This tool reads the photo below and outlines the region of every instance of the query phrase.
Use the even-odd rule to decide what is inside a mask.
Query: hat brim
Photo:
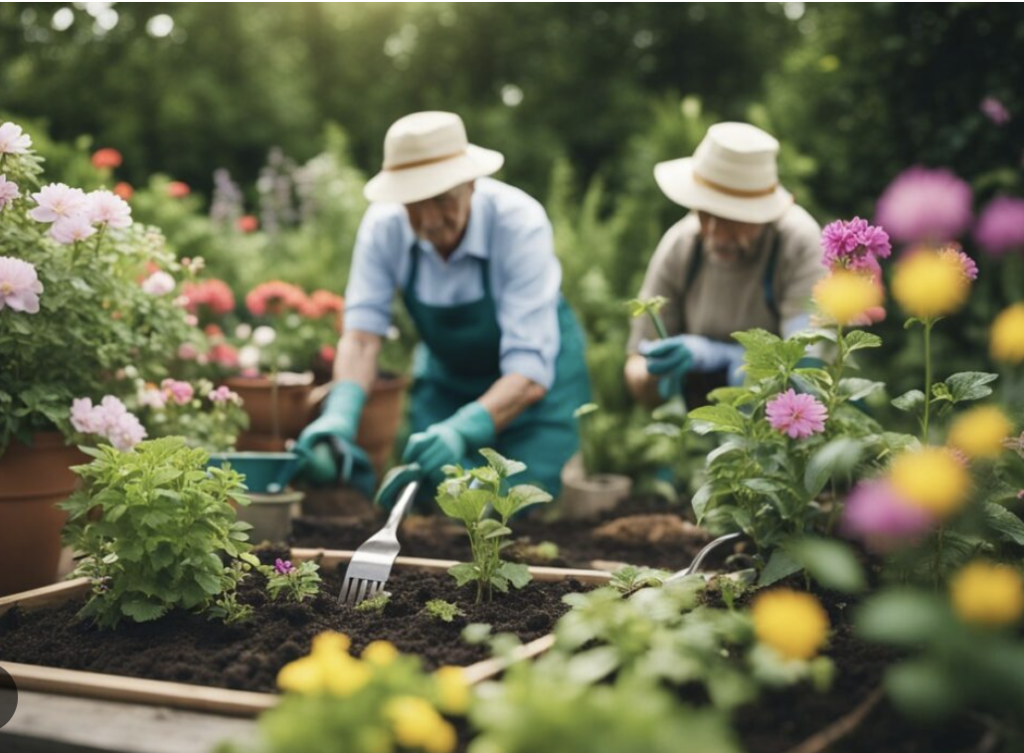
[[[658,163],[654,169],[656,182],[666,196],[674,202],[689,209],[703,211],[724,219],[755,224],[771,223],[780,218],[793,203],[793,196],[779,185],[771,194],[757,197],[746,197],[732,196],[696,182],[693,176],[693,158],[684,158]]]
[[[401,170],[383,170],[369,180],[364,189],[364,196],[371,202],[410,204],[437,196],[459,185],[497,172],[504,164],[504,156],[499,152],[470,144],[463,154],[443,161]]]

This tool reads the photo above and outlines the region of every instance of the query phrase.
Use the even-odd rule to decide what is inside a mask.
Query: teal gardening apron
[[[411,432],[420,432],[433,424],[448,418],[464,405],[478,399],[502,376],[500,368],[500,329],[491,288],[489,259],[478,259],[484,294],[478,301],[447,306],[429,305],[415,298],[421,249],[414,243],[411,248],[410,270],[402,298],[421,338],[414,360],[409,421]],[[590,401],[590,383],[584,356],[584,339],[576,317],[561,295],[558,306],[560,347],[555,366],[555,381],[542,399],[525,410],[498,434],[494,449],[506,457],[526,463],[528,469],[514,482],[536,484],[556,497],[561,491],[561,468],[579,448],[577,421],[573,414],[579,406]],[[461,461],[465,467],[476,467],[485,462],[477,451]]]

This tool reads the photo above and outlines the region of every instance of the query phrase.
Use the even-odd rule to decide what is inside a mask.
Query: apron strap
[[[409,269],[404,290],[406,295],[412,295],[415,299],[415,287],[418,277],[419,262],[422,251],[417,241],[414,241],[410,248],[410,252],[411,256]],[[479,259],[481,274],[481,280],[484,298],[493,297],[491,294],[491,283],[489,271],[489,259]]]
[[[780,320],[780,313],[776,299],[774,283],[775,271],[780,250],[781,240],[781,234],[776,231],[770,252],[763,279],[762,284],[766,306],[778,325],[781,326]]]

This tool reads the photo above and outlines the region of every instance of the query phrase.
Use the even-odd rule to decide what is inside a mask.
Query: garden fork
[[[366,541],[355,551],[349,563],[339,596],[339,601],[352,606],[356,606],[366,599],[375,597],[381,593],[390,575],[392,568],[400,550],[397,534],[399,524],[415,498],[419,485],[419,480],[413,480],[404,486],[395,505],[391,511],[385,526]]]

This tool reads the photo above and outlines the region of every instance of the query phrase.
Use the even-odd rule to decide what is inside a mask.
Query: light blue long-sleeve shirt
[[[521,374],[549,390],[554,381],[555,363],[560,344],[557,309],[561,283],[561,267],[554,253],[553,231],[543,206],[520,190],[491,178],[476,180],[467,229],[461,242],[446,262],[428,241],[419,240],[415,252],[411,250],[416,239],[404,207],[398,204],[374,204],[367,212],[359,228],[347,290],[344,322],[345,328],[384,336],[390,326],[393,297],[407,285],[412,252],[420,254],[415,298],[428,305],[445,306],[474,302],[484,295],[479,259],[488,259],[491,290],[495,300],[500,331],[500,367],[502,375]]]

